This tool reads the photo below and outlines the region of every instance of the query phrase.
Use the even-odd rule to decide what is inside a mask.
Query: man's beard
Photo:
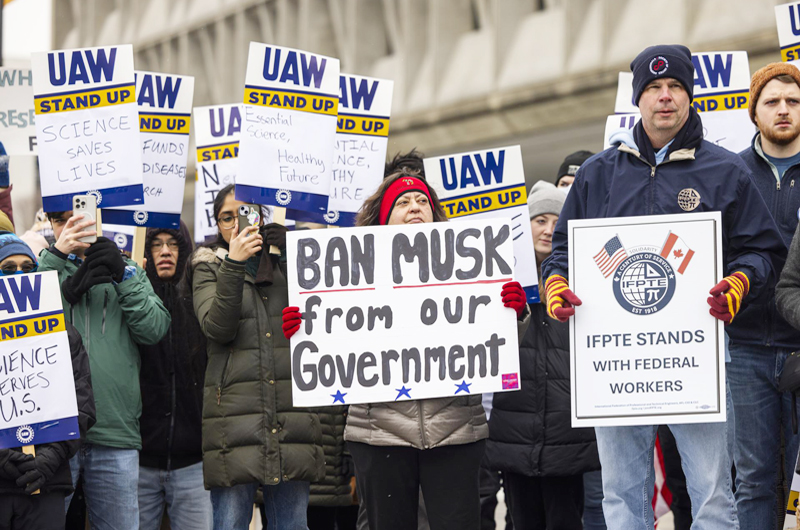
[[[771,127],[761,131],[762,135],[771,143],[775,145],[784,146],[788,145],[795,141],[800,135],[800,127],[793,123],[793,128],[786,130],[776,130]]]

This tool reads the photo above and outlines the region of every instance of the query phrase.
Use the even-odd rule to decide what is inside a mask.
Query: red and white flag
[[[678,236],[670,231],[670,232],[660,252],[661,257],[665,259],[676,269],[679,274],[683,274],[688,266],[695,252]]]

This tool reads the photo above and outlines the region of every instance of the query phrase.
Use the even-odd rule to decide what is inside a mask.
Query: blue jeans
[[[169,471],[141,466],[139,472],[138,494],[140,517],[140,530],[160,530],[165,504],[168,512],[171,530],[212,530],[212,510],[210,494],[204,487],[202,462],[193,465]]]
[[[93,530],[137,530],[139,526],[138,490],[139,462],[138,450],[132,449],[121,449],[98,445],[84,443],[78,452],[70,461],[73,486],[77,485],[79,477],[83,475],[85,496],[89,521]],[[66,510],[71,502],[72,494],[66,498]]]
[[[606,524],[603,513],[602,504],[603,499],[602,478],[601,470],[600,471],[588,472],[583,475],[584,483],[584,503],[583,520],[584,530],[606,530]]]
[[[261,486],[264,498],[266,516],[271,530],[307,530],[307,512],[310,483],[301,481],[281,482],[274,486],[268,485]],[[253,483],[224,488],[211,488],[211,497],[213,509],[214,530],[247,530],[253,514],[255,495],[260,485]]]
[[[603,506],[606,522],[610,530],[652,530],[654,525],[652,502],[654,487],[654,448],[657,426],[634,426],[630,427],[595,427],[602,470],[604,499]],[[719,423],[668,425],[677,442],[692,504],[693,530],[735,530],[739,528],[733,494],[731,477],[732,459],[733,423],[729,391],[728,393],[728,422]]]
[[[728,378],[733,397],[735,413],[735,431],[734,460],[736,468],[736,503],[742,530],[775,528],[777,524],[777,485],[780,467],[780,437],[783,430],[786,448],[785,472],[790,482],[793,475],[800,437],[792,432],[791,409],[792,394],[777,392],[778,381],[790,351],[786,349],[746,345],[731,342],[730,349],[732,361],[728,366]]]

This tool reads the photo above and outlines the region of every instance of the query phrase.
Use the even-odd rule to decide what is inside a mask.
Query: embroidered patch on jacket
[[[695,209],[699,206],[701,197],[699,193],[694,188],[684,188],[678,194],[678,204],[683,211],[691,211]]]

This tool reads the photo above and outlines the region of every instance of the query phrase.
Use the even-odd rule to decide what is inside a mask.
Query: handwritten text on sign
[[[480,221],[291,232],[287,237],[290,305],[298,306],[304,314],[303,324],[291,340],[293,400],[297,406],[382,402],[453,396],[519,389],[519,364],[516,313],[501,303],[501,285],[513,279],[513,249],[510,226],[504,219]]]
[[[0,277],[0,448],[5,448],[70,439],[79,437],[74,382],[69,344],[65,326],[57,272],[48,272]]]

